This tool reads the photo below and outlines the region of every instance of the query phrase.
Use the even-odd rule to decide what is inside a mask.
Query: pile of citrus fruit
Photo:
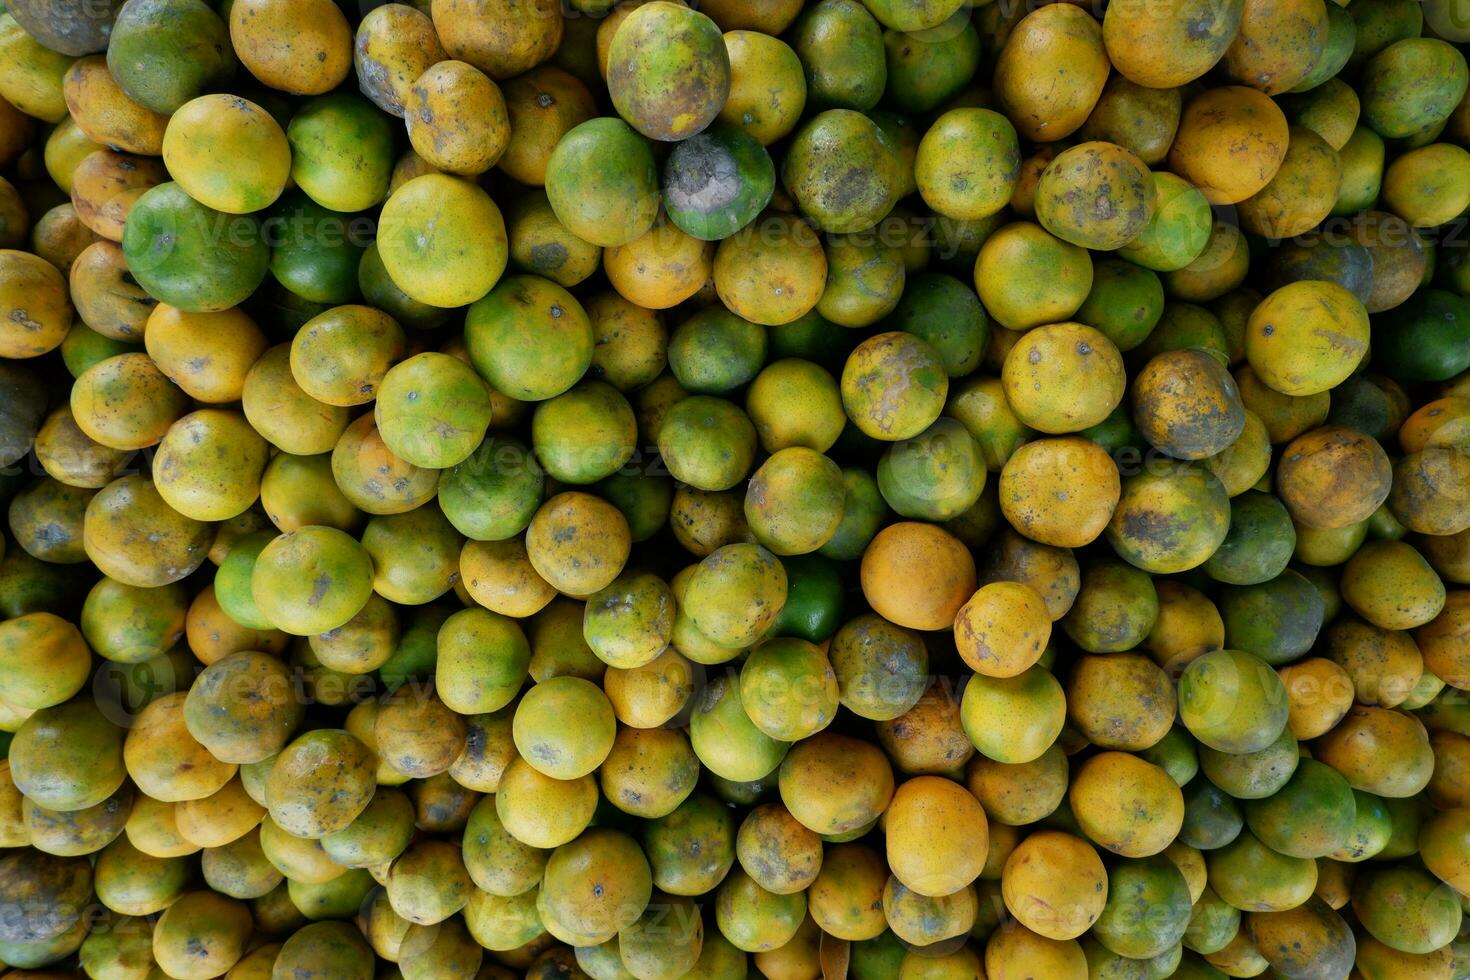
[[[947,0],[363,0],[4,0],[0,21],[0,771],[0,980],[551,980],[1007,980],[1444,979],[1470,977],[1470,246],[1470,0],[1120,0],[1106,4]]]

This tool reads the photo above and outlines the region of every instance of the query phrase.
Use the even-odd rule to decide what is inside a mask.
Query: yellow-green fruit
[[[976,290],[986,309],[1003,328],[1019,331],[1067,320],[1081,308],[1092,287],[1094,275],[1093,264],[1088,250],[1058,239],[1036,223],[1022,221],[1003,226],[985,239],[979,250],[974,272]]]
[[[98,805],[113,795],[129,776],[123,759],[123,733],[88,699],[78,699],[34,712],[19,725],[9,750],[10,775],[15,787],[31,802],[53,810],[72,811]]]
[[[1121,354],[1111,340],[1094,328],[1073,321],[1042,325],[1023,334],[1005,357],[1001,374],[1006,396],[1020,421],[1034,429],[1053,434],[1077,432],[1100,423],[1122,402],[1126,381]]]
[[[505,100],[497,84],[474,66],[461,61],[443,60],[425,70],[405,93],[403,115],[412,147],[430,166],[447,173],[472,177],[488,170],[497,162],[507,146],[511,133]]]
[[[1061,684],[1043,666],[1035,665],[1013,677],[991,677],[977,673],[966,683],[960,707],[962,725],[975,748],[989,759],[1010,764],[1028,763],[1041,757],[1056,740],[1066,722],[1066,700]]]
[[[564,594],[580,597],[592,595],[609,585],[621,572],[630,554],[631,543],[628,523],[621,511],[603,499],[581,492],[565,492],[549,499],[538,509],[526,531],[526,545],[529,561],[541,577]]]
[[[809,361],[789,357],[767,365],[751,383],[746,396],[746,410],[755,426],[763,448],[772,453],[793,446],[804,446],[823,454],[836,442],[846,421],[838,385],[827,370]]]
[[[74,311],[67,294],[66,278],[52,265],[37,255],[9,249],[0,249],[0,311],[4,317],[0,332],[0,356],[13,359],[34,358],[53,350],[65,339],[73,323]]]
[[[1282,394],[1301,397],[1330,390],[1349,376],[1366,355],[1370,332],[1367,311],[1357,297],[1335,282],[1301,281],[1284,286],[1267,296],[1249,317],[1246,336],[1246,354],[1253,370],[1264,383]]]
[[[166,167],[189,195],[201,203],[228,214],[245,214],[265,209],[277,199],[288,184],[292,154],[282,127],[268,112],[251,101],[229,94],[204,95],[181,106],[168,120],[162,143],[162,155]],[[250,166],[239,164],[248,159]]]
[[[1216,552],[1230,530],[1230,501],[1220,481],[1205,467],[1188,463],[1156,461],[1123,481],[1120,500],[1106,531],[1106,537],[1120,556],[1131,564],[1153,574],[1182,572],[1202,564]]]
[[[716,676],[696,700],[690,722],[691,744],[702,765],[719,778],[740,782],[763,779],[771,774],[782,761],[790,747],[759,729],[744,709],[740,684],[733,678]]]
[[[518,756],[506,768],[494,798],[497,814],[508,833],[522,844],[537,848],[554,848],[573,840],[590,824],[599,798],[596,780],[589,776],[567,781],[545,776]]]
[[[530,644],[517,621],[485,609],[471,608],[456,612],[444,622],[437,634],[435,675],[436,691],[445,704],[458,713],[468,715],[498,711],[513,700],[526,679],[531,658]]]
[[[362,742],[343,730],[318,729],[299,737],[277,756],[266,782],[266,793],[271,817],[277,826],[294,836],[317,839],[344,829],[366,808],[374,792],[374,761],[372,753]]]
[[[83,539],[88,558],[106,575],[125,584],[138,587],[160,587],[184,579],[205,561],[213,535],[213,525],[185,518],[166,503],[155,486],[139,474],[121,477],[103,488],[89,501],[83,529]]]
[[[50,707],[68,700],[85,686],[91,667],[90,651],[82,634],[75,625],[49,612],[35,612],[0,623],[0,663],[5,666],[0,672],[0,700],[18,708],[34,710]]]
[[[939,117],[920,140],[914,165],[919,191],[925,202],[938,213],[953,219],[973,221],[989,217],[1008,204],[1020,174],[1020,158],[1016,132],[1009,120],[993,110],[981,108],[956,108]]]
[[[544,680],[526,692],[515,712],[513,724],[513,738],[522,758],[544,775],[560,780],[572,780],[589,774],[602,764],[612,746],[616,730],[616,722],[610,703],[597,685],[578,677],[560,676]]]
[[[290,668],[275,657],[263,652],[242,650],[215,660],[197,677],[186,695],[183,714],[189,733],[221,761],[239,764],[259,763],[281,751],[302,714]]]
[[[184,896],[163,912],[154,929],[153,956],[166,975],[183,980],[207,980],[228,971],[242,956],[253,927],[250,909],[243,903],[209,891],[200,891]]]
[[[770,737],[788,742],[798,741],[823,729],[835,718],[839,699],[837,679],[825,655],[816,645],[794,637],[783,637],[765,641],[751,652],[740,672],[741,704],[753,723]]]
[[[730,61],[718,26],[708,16],[678,4],[656,1],[635,9],[617,30],[609,47],[605,72],[610,96],[620,115],[649,138],[676,142],[701,132],[722,110],[730,88]]]
[[[781,563],[767,550],[755,544],[732,544],[720,548],[701,562],[689,582],[685,604],[692,621],[701,633],[716,643],[737,648],[748,646],[761,636],[781,612],[787,597],[787,575]]]
[[[757,541],[779,555],[805,554],[817,550],[832,537],[841,521],[845,489],[840,468],[823,454],[805,447],[795,446],[777,451],[756,470],[747,487],[744,508],[746,519]]]
[[[666,651],[673,631],[675,611],[674,597],[668,585],[656,576],[647,573],[622,577],[588,599],[584,612],[583,633],[585,641],[598,658],[612,667],[630,671],[645,666]]]
[[[900,785],[884,815],[888,862],[895,876],[912,891],[935,897],[951,894],[976,880],[984,866],[988,840],[986,815],[978,800],[962,785],[938,776],[919,776]]]
[[[846,736],[824,732],[796,743],[781,764],[778,780],[782,801],[800,823],[821,835],[847,835],[860,831],[877,819],[888,806],[894,791],[894,775],[887,757],[874,744]]]
[[[859,345],[847,359],[841,378],[842,401],[848,416],[859,429],[876,440],[895,441],[916,436],[934,422],[942,410],[948,390],[948,376],[936,351],[918,336],[901,332],[888,332],[873,336]]]
[[[1144,857],[1160,853],[1174,841],[1182,824],[1185,808],[1181,790],[1164,769],[1126,752],[1108,751],[1089,758],[1075,773],[1069,790],[1068,799],[1079,826],[1089,839],[1112,852],[1127,857]]]
[[[1106,900],[1107,876],[1096,850],[1082,838],[1058,830],[1044,829],[1032,833],[1018,845],[1007,860],[1001,875],[1002,894],[1006,907],[1021,925],[1041,936],[1058,941],[1070,940],[1086,932],[1102,911]]]
[[[489,292],[502,275],[508,259],[508,245],[503,218],[493,199],[476,185],[445,174],[425,174],[402,185],[388,198],[379,220],[378,253],[392,281],[412,299],[436,307],[456,307],[474,302]]]
[[[486,385],[467,363],[445,354],[427,351],[391,367],[380,379],[374,409],[379,432],[390,451],[413,465],[437,469],[452,467],[468,458],[480,444],[492,418],[492,404]]]
[[[679,729],[647,729],[621,728],[608,755],[601,767],[600,784],[604,798],[621,811],[647,820],[669,815],[694,789],[700,773],[700,764],[687,736]]]
[[[394,912],[416,925],[434,925],[442,922],[465,907],[474,888],[462,860],[460,847],[448,841],[425,839],[414,844],[393,863],[388,873],[387,895]]]
[[[279,629],[298,635],[309,636],[341,627],[361,610],[372,590],[373,570],[371,558],[359,542],[335,528],[312,526],[277,537],[257,557],[250,585],[257,609]]]
[[[157,448],[154,463],[155,486],[166,503],[186,517],[200,521],[221,521],[236,517],[249,508],[259,498],[260,482],[270,452],[266,441],[251,428],[243,413],[219,409],[204,409],[187,415],[175,422]]]
[[[556,850],[548,861],[537,904],[543,922],[554,937],[579,946],[595,945],[606,941],[635,922],[645,909],[653,891],[650,866],[634,839],[616,830],[595,828]]]
[[[1036,184],[1035,207],[1038,221],[1052,234],[1073,244],[1096,250],[1112,250],[1128,245],[1146,228],[1155,211],[1154,186],[1149,170],[1132,152],[1115,144],[1095,140],[1063,150],[1046,168]]]
[[[1255,752],[1271,744],[1285,728],[1290,707],[1284,686],[1279,676],[1259,658],[1249,653],[1233,650],[1214,650],[1190,662],[1179,681],[1180,716],[1184,724],[1199,741],[1222,752],[1239,753]]]

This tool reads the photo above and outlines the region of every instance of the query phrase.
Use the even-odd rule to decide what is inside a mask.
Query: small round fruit
[[[257,607],[267,619],[285,632],[306,636],[327,632],[345,624],[363,608],[372,590],[373,572],[372,561],[359,542],[337,528],[311,526],[279,536],[258,555],[252,577],[252,592]]]

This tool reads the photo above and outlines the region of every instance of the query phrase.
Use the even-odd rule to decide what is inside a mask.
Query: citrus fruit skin
[[[924,136],[919,145],[914,162],[915,180],[926,203],[940,214],[959,220],[977,220],[995,213],[1008,203],[1020,175],[1020,158],[1015,129],[1005,117],[989,109],[960,109],[944,114]]]
[[[221,311],[241,304],[260,284],[266,275],[270,253],[254,216],[226,216],[193,200],[177,183],[161,184],[140,197],[130,213],[121,244],[130,270],[144,288],[162,301],[187,312]]]
[[[19,669],[3,683],[6,701],[32,710],[49,707],[67,700],[81,688],[76,679],[80,669],[84,669],[80,633],[75,626],[50,613],[38,612],[6,621],[0,631],[0,641],[8,652],[7,660],[16,664]],[[43,665],[53,663],[54,670],[47,670]]]
[[[791,45],[771,35],[736,29],[725,33],[724,41],[730,62],[731,87],[729,95],[718,117],[720,121],[739,128],[753,137],[764,146],[768,146],[788,133],[795,125],[810,96],[803,64]]]
[[[718,643],[734,647],[747,646],[764,633],[777,618],[786,601],[788,583],[784,567],[773,554],[756,544],[732,544],[719,549],[703,560],[689,582],[685,602],[690,618],[703,635]]]
[[[206,561],[212,536],[211,525],[185,517],[167,504],[153,483],[140,475],[125,475],[111,482],[89,501],[83,527],[83,543],[88,559],[110,577],[131,586],[158,587],[182,580]]]
[[[389,448],[411,464],[444,470],[464,461],[480,444],[493,415],[490,399],[481,380],[467,364],[447,355],[427,351],[388,369],[379,386],[374,410],[380,432]]]
[[[1151,175],[1142,162],[1130,152],[1107,142],[1083,143],[1062,152],[1046,167],[1037,183],[1034,205],[1038,221],[1050,232],[1071,243],[1098,250],[1113,250],[1128,245],[1144,231],[1153,216],[1156,198]]]
[[[952,625],[956,613],[975,591],[976,575],[974,559],[960,541],[935,525],[915,522],[900,522],[884,528],[871,541],[862,556],[861,577],[864,595],[878,613],[897,625],[920,630],[944,629]]]
[[[1239,753],[1259,751],[1277,738],[1286,725],[1288,708],[1280,680],[1258,657],[1242,651],[1222,650],[1213,652],[1192,663],[1179,682],[1181,717],[1192,733],[1205,744],[1222,751]]]
[[[1208,90],[1192,99],[1183,110],[1179,131],[1167,160],[1174,172],[1197,186],[1211,204],[1236,204],[1258,192],[1274,177],[1288,151],[1289,131],[1284,115],[1272,100],[1255,90],[1240,85]]]
[[[579,78],[553,65],[541,65],[523,75],[506,81],[502,88],[511,127],[509,138],[496,165],[503,172],[529,185],[536,186],[544,185],[547,163],[561,137],[577,125],[596,116],[596,108],[592,94]]]
[[[663,170],[663,198],[671,220],[686,232],[702,240],[715,241],[729,237],[753,221],[769,202],[775,187],[775,170],[769,155],[757,140],[743,131],[727,124],[718,124],[679,143],[669,155]]]
[[[812,553],[831,539],[840,523],[845,492],[839,467],[825,456],[805,447],[789,447],[774,454],[752,474],[745,498],[745,517],[757,541],[779,555]]]
[[[1000,326],[1017,331],[1067,320],[1081,308],[1093,286],[1093,262],[1087,250],[1055,237],[1039,225],[1031,222],[1014,222],[998,229],[981,244],[973,274],[973,283],[985,308]]]
[[[1332,530],[1345,528],[1365,520],[1384,502],[1392,487],[1392,468],[1386,454],[1375,439],[1343,426],[1323,426],[1306,432],[1289,442],[1278,466],[1279,496],[1299,525]]]
[[[1203,564],[1214,554],[1228,533],[1230,517],[1229,499],[1218,479],[1205,467],[1181,463],[1172,463],[1128,478],[1122,485],[1120,501],[1106,532],[1109,541],[1124,559],[1138,567],[1156,574],[1166,569],[1183,570]],[[1148,513],[1167,515],[1157,529],[1134,516]],[[1155,536],[1161,534],[1170,542],[1161,549]]]
[[[1052,439],[1038,439],[1017,449],[1001,468],[999,492],[1001,512],[1012,525],[1023,530],[1033,540],[1060,547],[1081,547],[1100,536],[1117,504],[1121,489],[1116,465],[1096,443],[1075,436]],[[1050,499],[1058,503],[1049,507]]]
[[[591,119],[576,126],[558,143],[547,163],[545,179],[547,196],[558,220],[577,237],[598,246],[608,247],[626,244],[649,230],[657,216],[660,201],[656,163],[648,140],[620,119],[602,117]]]
[[[829,637],[840,627],[844,603],[841,579],[837,566],[829,559],[818,556],[794,556],[782,559],[788,581],[787,600],[773,628],[778,635],[792,635],[817,644]]]
[[[1095,935],[1110,950],[1120,955],[1135,954],[1134,958],[1144,959],[1161,955],[1184,935],[1191,917],[1185,910],[1189,905],[1190,887],[1183,874],[1167,856],[1157,856],[1118,865],[1108,876],[1108,902],[1100,916]],[[1158,926],[1145,931],[1137,926],[1138,909],[1145,908],[1158,909]]]
[[[460,532],[475,540],[498,541],[514,537],[528,525],[543,497],[544,472],[535,464],[527,447],[510,437],[496,436],[483,441],[470,456],[445,472],[438,485],[438,501],[445,514]]]
[[[1034,429],[1053,434],[1077,432],[1103,422],[1123,398],[1125,382],[1121,354],[1105,336],[1091,327],[1071,321],[1046,325],[1027,332],[1007,354],[1000,373],[1007,397],[1021,422]]]
[[[259,496],[261,475],[267,462],[268,448],[266,443],[249,425],[242,413],[219,409],[204,409],[185,416],[172,425],[157,449],[155,486],[166,503],[185,517],[202,521],[228,520],[244,512]]]
[[[892,142],[871,119],[853,110],[831,109],[816,116],[796,133],[782,168],[782,181],[801,209],[820,229],[831,232],[855,232],[869,229],[889,213],[901,194],[901,165]],[[844,182],[846,174],[858,174],[857,181]]]
[[[284,189],[290,168],[290,150],[281,127],[264,109],[245,99],[214,95],[190,101],[169,119],[170,128],[164,132],[162,148],[166,164],[192,196],[206,205],[232,213],[247,213],[268,206]],[[239,155],[260,160],[260,170],[246,178],[230,172],[225,162]]]
[[[1222,57],[1239,30],[1244,3],[1231,3],[1212,18],[1201,17],[1202,6],[1194,0],[1180,0],[1155,14],[1138,7],[1122,6],[1103,17],[1103,39],[1109,59],[1121,74],[1134,84],[1156,88],[1167,88],[1182,85],[1203,75]]]
[[[1375,356],[1381,358],[1393,375],[1408,380],[1443,381],[1455,376],[1470,365],[1461,366],[1460,362],[1466,359],[1462,339],[1466,331],[1470,329],[1470,311],[1463,298],[1447,291],[1430,289],[1416,295],[1390,314],[1391,330],[1386,327],[1376,333]]]
[[[594,771],[607,756],[613,745],[615,722],[611,707],[602,691],[586,680],[574,677],[556,677],[535,685],[516,709],[513,724],[513,737],[522,757],[544,775],[563,780],[575,779]],[[556,723],[557,719],[569,716],[568,711],[584,721],[571,731]]]
[[[998,102],[1021,136],[1032,141],[1063,139],[1081,126],[1100,95],[1107,78],[1109,65],[1101,28],[1093,18],[1060,8],[1054,11],[1039,10],[1018,24],[1011,40],[1004,47],[996,64],[996,85]]]
[[[186,0],[152,0],[130,6],[126,11],[118,10],[106,47],[109,70],[129,97],[152,111],[168,114],[214,87],[227,83],[236,72],[236,61],[231,48],[228,25],[207,5]]]
[[[508,260],[507,243],[503,218],[493,199],[472,184],[441,174],[426,174],[405,183],[390,195],[379,221],[378,254],[390,279],[411,299],[433,307],[458,307],[479,300],[499,281]],[[431,223],[435,230],[433,237],[425,234]]]
[[[358,216],[344,216],[323,207],[301,193],[295,193],[282,200],[267,219],[267,235],[271,225],[291,229],[296,233],[276,240],[272,253],[271,270],[277,281],[302,298],[312,302],[327,304],[342,304],[354,300],[358,293],[358,270],[365,247],[364,237],[352,230],[364,224]],[[347,225],[346,234],[337,234],[339,223]]]
[[[66,296],[66,284],[55,268],[37,256],[7,248],[0,256],[0,269],[4,270],[6,284],[1,299],[11,325],[0,336],[0,349],[6,357],[18,359],[36,357],[57,348],[66,339],[75,314]]]
[[[565,392],[586,372],[592,358],[593,330],[584,308],[570,293],[549,280],[524,275],[508,277],[471,307],[466,320],[466,340],[470,362],[493,387],[515,399],[526,401],[543,401]]]
[[[872,438],[896,442],[918,435],[938,417],[948,391],[948,378],[938,355],[930,345],[912,334],[894,331],[879,334],[863,342],[847,360],[841,379],[844,408],[855,425]]]
[[[359,612],[372,589],[372,561],[358,542],[338,529],[317,526],[279,536],[257,556],[251,586],[256,605],[264,617],[280,629],[300,635],[323,633],[341,626]]]
[[[1178,459],[1203,459],[1222,453],[1238,440],[1245,427],[1245,411],[1234,380],[1216,358],[1198,349],[1164,351],[1152,359],[1133,379],[1132,392],[1133,413],[1145,438],[1155,447]]]
[[[1271,293],[1253,313],[1247,325],[1246,352],[1254,372],[1268,385],[1284,394],[1300,397],[1316,394],[1336,386],[1358,366],[1367,351],[1370,330],[1366,311],[1361,302],[1344,288],[1333,283],[1296,282]],[[1330,342],[1313,341],[1325,331],[1333,337]]]
[[[1141,231],[1118,251],[1122,257],[1147,268],[1162,272],[1184,268],[1200,256],[1209,243],[1212,215],[1208,202],[1200,191],[1184,180],[1168,172],[1159,171],[1151,174],[1155,200],[1153,214]]]
[[[313,0],[296,8],[266,0],[249,0],[237,7],[232,4],[229,13],[231,43],[245,68],[264,84],[299,95],[316,95],[330,91],[343,81],[351,69],[352,35],[344,14],[333,4],[320,0]]]
[[[1314,228],[1333,208],[1341,175],[1341,165],[1336,151],[1315,131],[1302,127],[1293,127],[1289,132],[1288,152],[1272,180],[1256,194],[1241,203],[1239,209],[1242,228],[1252,233],[1278,238],[1290,237]]]
[[[610,96],[620,115],[648,138],[677,142],[700,132],[720,113],[730,88],[730,62],[719,27],[706,16],[682,5],[656,0],[637,9],[618,28],[608,52],[607,79]]]
[[[754,461],[757,447],[756,431],[748,416],[732,403],[712,396],[693,396],[676,403],[663,421],[658,437],[659,452],[674,477],[700,490],[719,491],[731,489],[747,474]]]
[[[368,100],[352,93],[334,92],[309,100],[287,125],[287,137],[292,149],[292,177],[308,196],[324,207],[340,212],[362,211],[381,203],[389,194],[395,135],[385,119]]]
[[[754,650],[741,671],[741,704],[754,723],[766,734],[789,742],[808,737],[825,728],[836,716],[839,698],[836,677],[825,657],[813,644],[793,638],[778,638],[763,642]],[[795,684],[812,693],[799,699],[791,697],[790,692]]]
[[[1387,46],[1372,57],[1364,69],[1361,91],[1365,123],[1384,138],[1399,138],[1431,128],[1444,118],[1443,100],[1463,96],[1469,78],[1464,56],[1456,47],[1438,38],[1408,37]]]
[[[0,965],[9,979],[341,980],[570,977],[975,980],[1262,976],[1426,980],[1459,974],[1470,858],[1470,263],[1458,233],[1470,206],[1470,76],[1463,0],[1114,0],[1102,5],[923,0],[0,0]]]
[[[696,394],[726,394],[753,380],[768,350],[768,330],[724,309],[712,309],[695,314],[674,330],[668,341],[667,355],[669,370],[686,391]]]
[[[491,168],[504,153],[510,139],[510,124],[506,104],[500,88],[476,67],[460,62],[444,61],[430,67],[414,81],[404,107],[410,142],[426,163],[448,173],[473,177]]]

